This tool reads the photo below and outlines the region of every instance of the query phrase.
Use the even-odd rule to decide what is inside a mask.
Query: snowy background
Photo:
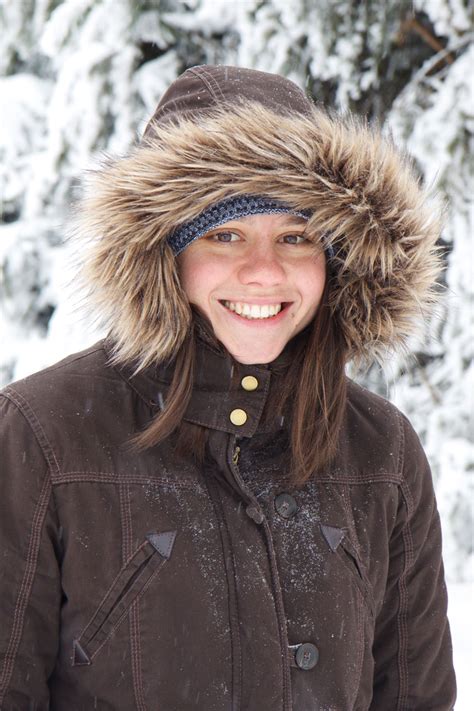
[[[0,338],[0,385],[18,379],[96,341],[101,335],[84,315],[74,285],[74,252],[66,231],[82,174],[104,153],[123,153],[136,141],[166,86],[187,67],[203,63],[228,63],[287,75],[317,100],[343,110],[349,108],[381,123],[412,156],[434,200],[445,204],[446,225],[442,238],[446,267],[441,287],[445,296],[438,314],[411,344],[412,357],[392,360],[383,372],[374,369],[358,378],[397,404],[408,415],[420,435],[432,465],[443,526],[445,557],[459,686],[458,711],[473,709],[473,516],[474,444],[472,439],[474,402],[474,340],[472,228],[474,99],[473,1],[467,0],[414,0],[410,2],[331,0],[0,0]]]

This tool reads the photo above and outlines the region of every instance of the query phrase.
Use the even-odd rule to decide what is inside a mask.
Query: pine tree
[[[64,237],[81,176],[103,153],[123,153],[136,139],[163,91],[184,68],[201,63],[231,63],[283,74],[302,85],[317,102],[358,112],[384,125],[415,160],[421,179],[448,204],[443,238],[446,266],[443,285],[447,295],[440,315],[412,345],[417,358],[393,360],[384,375],[373,369],[362,378],[406,410],[421,435],[433,466],[444,524],[449,575],[459,578],[467,576],[467,563],[472,553],[467,492],[474,465],[474,447],[469,438],[473,385],[472,346],[472,272],[469,267],[472,193],[472,90],[469,82],[473,64],[471,40],[473,7],[470,0],[391,1],[311,0],[186,0],[23,0],[15,2],[0,1],[0,69],[2,196],[0,235],[2,349],[0,375],[3,382],[18,378],[92,342],[96,334],[75,312],[71,243]]]

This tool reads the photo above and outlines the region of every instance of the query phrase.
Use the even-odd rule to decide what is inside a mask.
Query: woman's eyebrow
[[[306,226],[308,220],[302,217],[290,215],[286,215],[284,218],[283,222],[288,225],[301,226]]]

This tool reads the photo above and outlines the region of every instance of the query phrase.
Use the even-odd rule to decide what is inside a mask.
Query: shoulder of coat
[[[104,349],[104,341],[102,339],[88,348],[72,354],[49,366],[23,378],[15,381],[6,386],[0,393],[8,396],[14,392],[27,402],[31,400],[46,403],[55,395],[67,399],[73,381],[77,382],[78,378],[82,378],[90,383],[95,377],[103,377],[118,378],[113,368],[108,365],[107,353]]]

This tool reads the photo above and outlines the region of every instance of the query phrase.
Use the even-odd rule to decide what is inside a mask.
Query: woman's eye
[[[303,244],[303,243],[308,241],[306,237],[302,234],[291,234],[283,236],[283,241],[287,244],[295,245],[299,244]]]
[[[211,235],[208,237],[213,241],[223,243],[227,243],[234,242],[239,240],[239,236],[235,233],[223,231],[222,232],[218,232]]]

